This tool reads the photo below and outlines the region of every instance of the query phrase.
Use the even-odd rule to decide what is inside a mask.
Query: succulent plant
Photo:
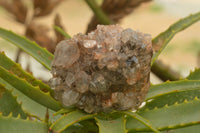
[[[168,43],[173,37],[177,33],[188,27],[200,19],[200,13],[196,13],[180,20],[171,26],[165,31],[151,41],[150,35],[128,29],[123,30],[119,25],[108,25],[110,26],[99,25],[96,30],[85,35],[81,34],[77,34],[73,38],[62,41],[58,44],[55,52],[55,56],[35,43],[6,29],[0,28],[0,37],[9,41],[33,57],[47,69],[52,72],[53,77],[50,81],[50,86],[46,84],[21,68],[21,66],[7,57],[4,52],[0,52],[0,133],[11,133],[15,132],[26,133],[55,133],[59,132],[66,133],[117,133],[154,132],[191,133],[195,133],[200,131],[200,69],[197,69],[184,79],[177,81],[170,81],[155,85],[150,85],[149,76],[150,70],[152,65]],[[66,35],[61,29],[57,28],[61,34]],[[140,106],[143,101],[143,106]]]

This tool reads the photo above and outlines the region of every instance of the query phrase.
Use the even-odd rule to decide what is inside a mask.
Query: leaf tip
[[[13,116],[13,112],[10,112],[8,116],[8,117],[12,117]]]
[[[157,110],[158,108],[159,107],[154,107],[154,110]]]
[[[167,104],[165,104],[164,107],[169,107],[169,105]]]
[[[199,100],[199,98],[197,96],[193,99],[195,100]]]
[[[17,118],[20,119],[21,117],[20,113],[19,115],[18,113]]]
[[[185,98],[184,103],[188,103],[188,100],[186,99]]]
[[[174,105],[178,105],[178,102],[175,102]]]

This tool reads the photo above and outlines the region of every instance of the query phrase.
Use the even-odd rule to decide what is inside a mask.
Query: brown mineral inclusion
[[[54,91],[55,98],[60,101],[65,107],[70,106],[75,106],[89,113],[102,112],[109,112],[113,110],[120,110],[137,109],[143,101],[149,89],[150,85],[149,79],[150,75],[150,68],[152,53],[151,35],[147,34],[144,34],[138,31],[134,31],[130,29],[123,30],[119,25],[112,25],[106,26],[102,25],[98,25],[96,30],[87,35],[79,34],[75,35],[72,39],[62,41],[56,46],[55,57],[52,63],[52,71],[53,77],[50,81],[50,84]]]

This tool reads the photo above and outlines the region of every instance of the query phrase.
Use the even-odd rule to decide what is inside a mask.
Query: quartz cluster
[[[137,109],[144,99],[150,86],[149,78],[150,72],[150,67],[152,55],[152,51],[151,36],[148,34],[144,34],[140,32],[129,29],[124,30],[118,25],[112,25],[106,26],[102,25],[98,25],[96,30],[92,31],[87,36],[80,33],[70,39],[62,41],[57,45],[54,59],[52,63],[52,71],[53,77],[50,81],[50,85],[54,90],[55,99],[60,100],[64,107],[71,106],[75,106],[89,113],[102,112],[109,112],[113,110],[120,110]]]

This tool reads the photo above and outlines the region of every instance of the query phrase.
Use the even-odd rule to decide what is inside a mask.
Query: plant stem
[[[52,27],[61,34],[67,39],[70,39],[71,37],[69,34],[64,31],[59,27],[55,25]]]
[[[174,81],[178,80],[182,78],[180,74],[177,72],[169,68],[171,67],[167,66],[160,61],[156,61],[156,63],[155,61],[152,67],[151,66],[151,71],[162,80],[165,81],[169,80]]]
[[[109,18],[102,10],[97,4],[95,0],[85,0],[88,5],[93,11],[97,18],[101,24],[108,25],[113,23]]]

